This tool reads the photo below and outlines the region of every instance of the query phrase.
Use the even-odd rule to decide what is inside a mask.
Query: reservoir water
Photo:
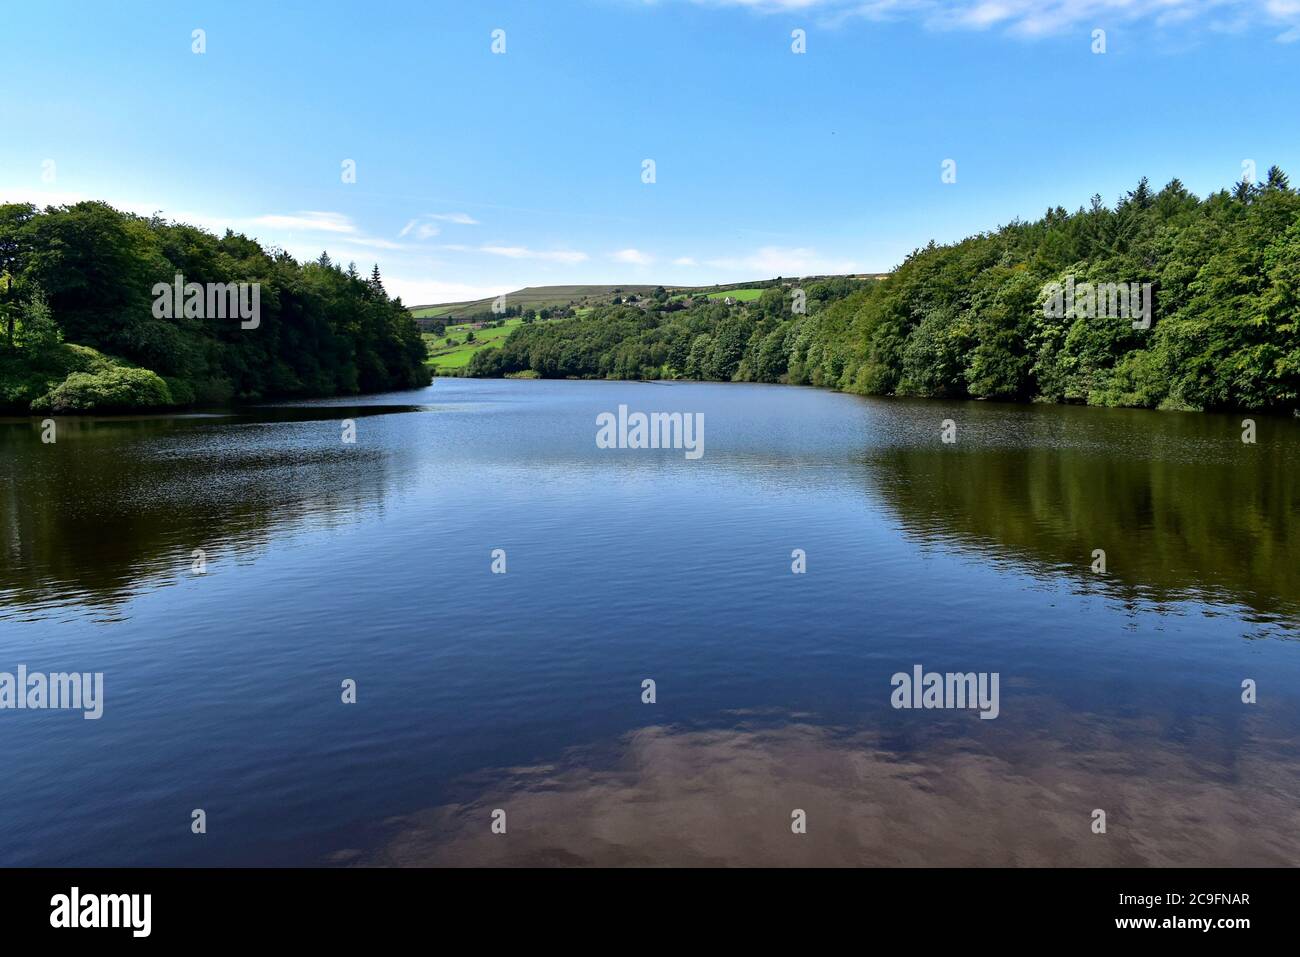
[[[1243,443],[1241,416],[877,399],[792,387],[731,384],[441,379],[419,392],[172,417],[60,419],[51,445],[37,419],[0,421],[0,672],[103,672],[103,717],[87,721],[78,710],[0,709],[0,865],[558,864],[985,865],[1300,865],[1300,422],[1256,417],[1256,442]],[[597,416],[623,404],[633,411],[702,413],[704,450],[597,448]],[[998,675],[997,718],[973,708],[895,708],[893,675],[927,672]],[[207,833],[192,833],[193,810],[204,810]]]

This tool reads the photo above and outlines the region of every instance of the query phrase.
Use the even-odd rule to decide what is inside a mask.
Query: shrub
[[[127,410],[164,407],[175,404],[166,382],[154,372],[145,369],[118,367],[96,373],[74,372],[49,393],[32,403],[32,411],[58,413]]]

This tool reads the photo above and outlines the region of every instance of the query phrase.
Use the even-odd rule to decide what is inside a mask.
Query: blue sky
[[[1061,204],[1074,209],[1098,191],[1109,202],[1146,174],[1157,187],[1176,175],[1198,194],[1232,183],[1250,158],[1262,172],[1275,162],[1300,180],[1300,0],[531,0],[524,2],[69,2],[45,0],[7,9],[0,44],[6,92],[0,100],[0,199],[56,203],[94,197],[143,214],[154,211],[219,230],[230,226],[306,258],[327,251],[368,271],[374,262],[408,304],[475,298],[528,285],[567,283],[699,284],[814,273],[885,270],[931,239],[947,241]],[[806,54],[791,52],[795,29],[806,32]],[[505,54],[492,53],[492,32],[505,30]],[[940,181],[946,159],[956,162],[956,183]],[[195,29],[205,30],[206,53],[192,52]],[[343,183],[342,163],[356,162],[356,183]],[[1092,53],[1096,29],[1105,30],[1106,53]],[[641,182],[645,159],[655,162],[655,183]]]

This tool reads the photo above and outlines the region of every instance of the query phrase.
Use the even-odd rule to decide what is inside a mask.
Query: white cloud
[[[356,227],[347,216],[338,213],[314,211],[305,211],[293,215],[269,214],[247,220],[251,225],[283,230],[347,234],[357,233]]]
[[[735,6],[758,10],[762,12],[791,12],[815,8],[827,4],[827,0],[694,0],[694,2],[706,5]]]
[[[1,187],[0,192],[0,202],[9,203],[30,203],[38,207],[72,205],[90,198],[79,193],[66,191],[58,191],[36,190],[19,187]]]
[[[409,304],[475,300],[525,285],[547,281],[544,275],[520,275],[518,265],[490,264],[491,259],[574,266],[592,261],[588,253],[571,248],[541,249],[506,243],[420,245],[406,244],[369,235],[348,217],[338,212],[309,211],[222,218],[197,213],[162,210],[135,202],[109,199],[111,206],[146,217],[157,212],[167,218],[201,227],[220,235],[227,228],[246,232],[268,245],[280,246],[301,260],[315,259],[325,248],[336,263],[355,261],[364,273],[379,258],[387,289]],[[671,260],[675,267],[710,270],[716,281],[858,272],[864,268],[861,264],[824,254],[810,247],[765,246],[752,251],[707,258],[683,256]],[[30,201],[39,206],[69,204],[92,198],[75,192],[0,187],[0,201]],[[457,272],[464,279],[473,271],[472,282],[449,282],[419,277],[430,272],[429,252],[436,249],[478,258],[458,261]],[[652,255],[633,247],[611,252],[605,261],[642,267],[659,261]],[[416,234],[433,216],[421,216],[401,231],[405,238]],[[618,274],[584,279],[620,281]],[[443,274],[451,267],[439,263],[433,268]],[[478,285],[474,282],[491,282],[497,285]]]
[[[1261,23],[1273,29],[1291,28],[1277,38],[1288,43],[1300,26],[1300,5],[1294,0],[689,0],[699,5],[741,8],[764,14],[807,13],[820,25],[833,26],[854,18],[880,21],[913,19],[934,30],[979,30],[1000,29],[1026,38],[1053,35],[1082,26],[1101,27],[1132,22],[1148,21],[1162,27],[1201,19],[1212,20],[1211,26],[1219,31],[1232,24],[1244,27]]]
[[[400,239],[414,233],[415,238],[422,240],[428,239],[438,236],[441,232],[441,228],[435,223],[440,222],[454,223],[460,225],[477,225],[478,221],[467,214],[462,212],[427,214],[410,219],[398,234]]]
[[[483,245],[477,250],[492,255],[515,259],[529,259],[567,264],[574,264],[586,261],[589,257],[586,253],[572,250],[534,250],[527,247],[519,246]]]
[[[414,232],[417,239],[427,239],[435,237],[441,233],[440,227],[428,222],[422,222],[417,219],[411,219],[407,223],[399,233],[399,238],[403,238]]]
[[[384,250],[393,251],[409,248],[393,241],[363,234],[349,217],[339,213],[323,211],[305,211],[289,214],[273,213],[250,217],[224,217],[183,210],[162,210],[155,206],[132,201],[106,200],[111,206],[122,211],[145,217],[160,215],[165,219],[198,227],[220,236],[228,229],[249,234],[265,243],[300,249],[327,243],[336,247],[345,255],[347,251]],[[31,202],[39,207],[69,205],[94,198],[76,192],[32,190],[0,187],[0,202]],[[316,234],[316,239],[306,243],[301,233]]]
[[[963,24],[979,29],[997,24],[1013,16],[1015,12],[1010,4],[995,2],[982,2],[959,12],[958,16]]]
[[[1274,19],[1292,25],[1275,39],[1282,43],[1290,43],[1300,40],[1300,0],[1269,0],[1267,6],[1269,15]]]
[[[748,255],[716,258],[707,261],[707,265],[717,269],[746,274],[748,278],[790,277],[852,273],[860,271],[860,266],[852,261],[828,259],[809,248],[792,248],[769,246],[763,247]]]
[[[368,249],[401,250],[410,248],[402,244],[379,238],[365,237],[348,237],[342,241],[349,245]]]
[[[31,203],[38,207],[74,205],[82,201],[101,200],[121,211],[144,217],[150,217],[157,214],[167,219],[205,229],[219,235],[223,234],[227,228],[240,228],[238,219],[185,211],[164,212],[155,205],[130,201],[104,200],[100,197],[69,191],[34,190],[23,187],[0,187],[0,202],[11,203]]]
[[[452,212],[454,213],[431,214],[426,218],[464,225],[477,225],[478,221],[473,218],[468,214],[461,212]]]
[[[566,249],[554,250],[536,250],[529,247],[508,245],[497,243],[489,243],[477,246],[462,244],[442,244],[434,248],[446,251],[461,253],[482,253],[494,256],[518,260],[530,260],[568,264],[575,264],[587,261],[590,257],[584,252]]]
[[[634,248],[627,248],[613,253],[612,257],[615,261],[642,266],[649,265],[654,262],[654,257],[648,254]]]
[[[514,288],[506,286],[482,286],[424,278],[412,279],[398,274],[385,274],[383,278],[385,287],[390,294],[400,296],[405,304],[409,306],[440,303],[473,301],[499,295]]]
[[[359,252],[365,255],[372,250],[398,251],[408,247],[390,240],[366,235],[360,231],[350,218],[340,213],[319,211],[306,211],[290,215],[270,214],[230,222],[231,228],[257,234],[260,239],[282,244],[297,256],[297,251],[316,245],[326,248],[333,247],[332,257],[344,259]],[[302,233],[313,234],[313,239],[303,239]]]

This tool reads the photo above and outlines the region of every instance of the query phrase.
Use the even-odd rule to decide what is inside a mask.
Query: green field
[[[742,288],[738,289],[730,289],[708,293],[707,298],[715,300],[720,300],[729,297],[741,302],[753,301],[759,299],[764,290],[761,288]]]
[[[518,318],[507,319],[502,327],[474,330],[475,342],[466,342],[467,333],[471,331],[468,323],[450,325],[443,336],[437,337],[430,333],[422,334],[430,353],[425,363],[436,370],[462,368],[468,364],[473,354],[483,348],[495,348],[523,321]],[[446,345],[446,338],[453,339],[453,346]]]

